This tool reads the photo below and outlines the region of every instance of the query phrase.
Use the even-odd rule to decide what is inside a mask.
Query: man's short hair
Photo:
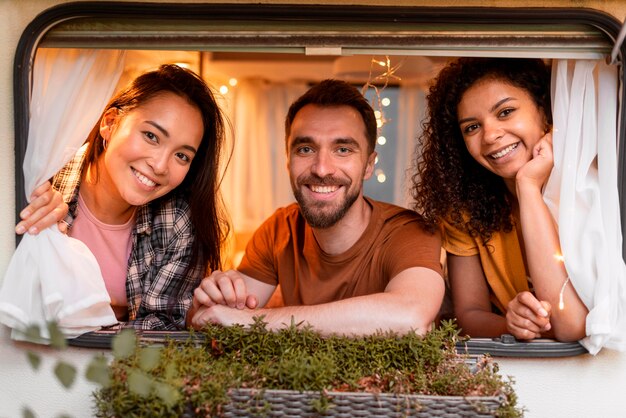
[[[365,133],[368,142],[369,152],[373,152],[375,148],[377,132],[377,123],[374,111],[367,100],[356,87],[342,80],[327,79],[312,87],[291,105],[287,114],[285,122],[285,134],[286,142],[289,137],[293,121],[297,113],[305,106],[310,104],[322,107],[348,106],[358,111],[362,118],[366,129]]]

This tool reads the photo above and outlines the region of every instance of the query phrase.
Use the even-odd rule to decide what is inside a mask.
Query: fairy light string
[[[400,81],[401,79],[396,73],[403,63],[404,59],[395,65],[392,65],[390,57],[386,56],[383,61],[372,56],[368,79],[362,88],[362,93],[364,96],[369,88],[374,89],[376,104],[374,108],[380,112],[380,116],[377,120],[379,130],[388,120],[386,119],[384,114],[381,93],[389,84],[390,80]],[[374,72],[382,68],[381,72],[375,76]]]
[[[571,279],[568,275],[562,286],[559,293],[559,310],[563,310],[564,308],[564,292],[566,287],[570,280]],[[555,259],[560,262],[564,264],[564,256],[560,254],[555,254]]]
[[[373,57],[370,62],[370,66],[368,78],[362,89],[361,93],[365,96],[369,88],[374,90],[373,107],[375,112],[377,127],[380,133],[384,125],[390,120],[386,118],[383,108],[390,104],[389,98],[382,98],[382,93],[388,86],[392,80],[397,81],[402,80],[396,73],[404,62],[404,59],[393,66],[389,56],[385,56],[384,60]],[[382,168],[377,168],[374,173],[378,182],[383,183],[386,181],[386,174]],[[381,146],[387,142],[385,136],[379,136],[377,141]],[[378,164],[378,156],[375,163]]]

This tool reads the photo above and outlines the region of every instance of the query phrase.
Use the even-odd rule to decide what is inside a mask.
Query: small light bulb
[[[386,107],[390,105],[391,104],[391,100],[388,98],[384,98],[381,100],[381,104]]]
[[[235,78],[230,78],[229,81],[229,85],[233,87],[237,85],[238,84],[238,80]]]
[[[387,143],[386,137],[382,136],[379,136],[377,140],[377,142],[379,145],[383,145]]]
[[[383,173],[381,173],[377,175],[377,181],[380,183],[384,183],[386,180],[386,175]]]
[[[219,89],[220,93],[224,95],[228,93],[229,90],[227,86],[226,85],[222,85]]]

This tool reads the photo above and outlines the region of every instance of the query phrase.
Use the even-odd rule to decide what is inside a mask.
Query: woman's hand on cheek
[[[536,143],[533,149],[532,159],[525,164],[518,172],[516,176],[516,181],[518,185],[529,185],[541,189],[547,180],[552,170],[554,163],[552,145],[552,135],[549,131]]]
[[[551,307],[549,303],[544,301],[539,301],[531,292],[521,292],[508,304],[506,318],[508,331],[518,339],[527,340],[540,338],[542,333],[548,332],[551,328],[550,319]]]

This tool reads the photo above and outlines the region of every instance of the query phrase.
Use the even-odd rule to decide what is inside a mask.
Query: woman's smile
[[[151,189],[156,188],[159,184],[149,178],[138,171],[132,167],[131,168],[132,172],[137,179],[138,179],[140,183]]]
[[[512,144],[496,152],[489,155],[491,159],[498,160],[508,155],[518,148],[519,142]]]

